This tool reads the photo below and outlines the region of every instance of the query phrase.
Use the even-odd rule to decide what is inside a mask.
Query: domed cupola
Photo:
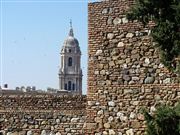
[[[67,38],[64,42],[64,46],[71,46],[69,47],[79,46],[79,42],[78,41],[74,36],[73,29],[71,28],[69,32],[69,34]]]
[[[69,52],[70,51],[68,50],[72,50],[70,52],[74,51],[73,52],[77,53],[81,53],[80,50],[79,44],[78,40],[74,37],[74,34],[72,26],[72,22],[70,22],[70,30],[67,38],[65,39],[61,53]]]

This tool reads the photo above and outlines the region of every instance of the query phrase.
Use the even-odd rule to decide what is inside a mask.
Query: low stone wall
[[[85,121],[85,114],[81,111],[80,111],[76,114],[68,112],[59,112],[47,111],[33,112],[24,111],[22,112],[0,112],[0,114],[1,132],[4,132],[4,134],[17,135],[19,134],[24,135],[49,135],[51,132],[51,135],[55,134],[66,135],[78,135],[82,134],[82,128]]]
[[[15,95],[4,94],[0,96],[0,126],[1,132],[5,135],[56,135],[81,135],[84,122],[86,118],[86,111],[85,113],[86,105],[86,96],[73,96],[67,95],[61,96],[49,95],[45,94],[33,95],[29,93],[29,95],[21,95],[13,94]]]
[[[22,110],[20,111],[29,110],[81,110],[85,108],[86,104],[86,96],[82,96],[62,95],[41,94],[33,94],[29,93],[23,94],[13,94],[9,95],[8,93],[0,96],[0,110]]]

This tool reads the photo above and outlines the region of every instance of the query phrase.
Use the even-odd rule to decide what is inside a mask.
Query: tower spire
[[[72,20],[70,18],[70,27],[69,36],[75,37],[74,36],[72,25]]]
[[[72,28],[72,20],[70,18],[70,28]]]

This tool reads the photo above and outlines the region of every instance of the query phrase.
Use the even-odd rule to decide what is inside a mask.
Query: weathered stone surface
[[[133,93],[133,90],[131,89],[124,89],[124,94],[129,94]]]
[[[28,126],[28,124],[26,122],[23,126],[23,128],[27,128]]]
[[[141,126],[140,122],[136,121],[133,121],[131,124],[134,129],[137,129],[141,127]]]
[[[106,73],[106,71],[105,70],[101,70],[100,73],[101,75],[105,75]]]
[[[79,118],[72,118],[71,121],[73,123],[77,123],[79,120]]]
[[[123,135],[122,132],[118,132],[118,135]]]
[[[129,117],[130,119],[134,119],[136,116],[137,115],[133,112],[131,112]]]
[[[105,123],[104,126],[104,128],[109,129],[110,128],[110,124],[109,123]]]
[[[129,75],[124,75],[123,78],[125,81],[130,81],[130,79],[131,79]]]
[[[95,135],[101,135],[101,133],[95,133]]]
[[[103,110],[100,110],[96,113],[99,115],[103,115]]]
[[[96,123],[102,123],[102,118],[98,117],[96,117],[95,120]]]
[[[132,50],[131,52],[132,56],[133,54],[137,54],[138,52],[138,50]]]
[[[123,42],[119,42],[117,46],[118,47],[124,47],[124,43]]]
[[[107,39],[113,39],[114,38],[114,34],[112,33],[108,33],[107,35]]]
[[[144,81],[145,84],[150,84],[154,83],[155,79],[154,77],[146,77]]]
[[[124,116],[124,115],[120,117],[120,120],[123,122],[127,122],[128,120],[127,116]]]
[[[11,135],[13,133],[11,132],[7,132],[7,135]]]
[[[108,8],[104,8],[102,12],[102,14],[107,14],[108,12]]]
[[[157,109],[153,106],[151,106],[150,109],[150,113],[154,113],[156,110]]]
[[[165,67],[164,66],[161,62],[158,67],[161,68]]]
[[[135,106],[137,106],[139,103],[139,101],[134,101],[131,103]]]
[[[95,103],[95,101],[89,101],[87,102],[89,106],[93,106]]]
[[[123,19],[122,17],[122,23],[128,23],[128,19],[124,17]]]
[[[19,133],[17,132],[11,132],[10,135],[19,135]]]
[[[101,50],[97,50],[95,55],[97,56],[101,54],[102,54],[103,51]]]
[[[113,129],[109,129],[109,135],[115,135],[116,134],[114,130]]]
[[[42,130],[41,135],[47,135],[46,130]]]
[[[133,82],[134,81],[138,81],[139,79],[139,77],[132,77]]]
[[[66,133],[67,132],[70,132],[72,130],[69,128],[65,128]]]
[[[54,131],[51,131],[49,135],[55,135]]]
[[[59,132],[57,132],[56,135],[61,135],[61,133]]]
[[[138,120],[142,120],[143,122],[144,118],[144,115],[142,114],[138,114],[137,116]]]
[[[130,80],[128,84],[131,85],[135,84],[135,81],[131,80],[131,82]],[[127,83],[126,82],[126,84],[127,84]]]
[[[109,17],[107,21],[107,24],[110,25],[113,23],[113,18],[111,17]]]
[[[113,107],[115,106],[115,102],[111,101],[109,101],[108,104],[108,106]]]
[[[165,78],[167,79],[163,80],[163,84],[167,84],[171,83],[171,78]]]
[[[133,129],[130,129],[126,131],[126,135],[134,135],[134,133]]]
[[[150,62],[149,58],[146,58],[145,60],[145,64],[150,64]]]
[[[20,131],[18,135],[25,135],[26,133],[26,131]]]
[[[151,93],[152,91],[152,89],[145,89],[146,93]]]
[[[131,38],[135,35],[133,33],[129,33],[125,36],[128,38]]]
[[[97,125],[97,123],[85,123],[84,128],[89,129],[95,129]]]
[[[117,115],[119,117],[120,117],[125,115],[121,112],[118,112]]]
[[[33,135],[33,133],[30,129],[28,132],[27,130],[27,135]]]
[[[108,132],[107,131],[103,131],[103,135],[108,135]]]
[[[113,23],[114,25],[121,24],[121,22],[122,22],[120,18],[116,17],[113,21]]]
[[[108,119],[108,122],[112,122],[114,119],[111,115]]]
[[[115,65],[114,61],[110,61],[109,66],[111,66],[111,67]]]

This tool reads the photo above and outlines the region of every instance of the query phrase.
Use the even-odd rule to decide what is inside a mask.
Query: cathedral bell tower
[[[70,22],[70,30],[67,39],[65,40],[60,53],[61,60],[59,72],[59,89],[64,91],[65,90],[71,93],[76,94],[82,94],[82,77],[81,60],[81,53],[78,40],[74,37],[73,29],[72,26],[72,22]]]

